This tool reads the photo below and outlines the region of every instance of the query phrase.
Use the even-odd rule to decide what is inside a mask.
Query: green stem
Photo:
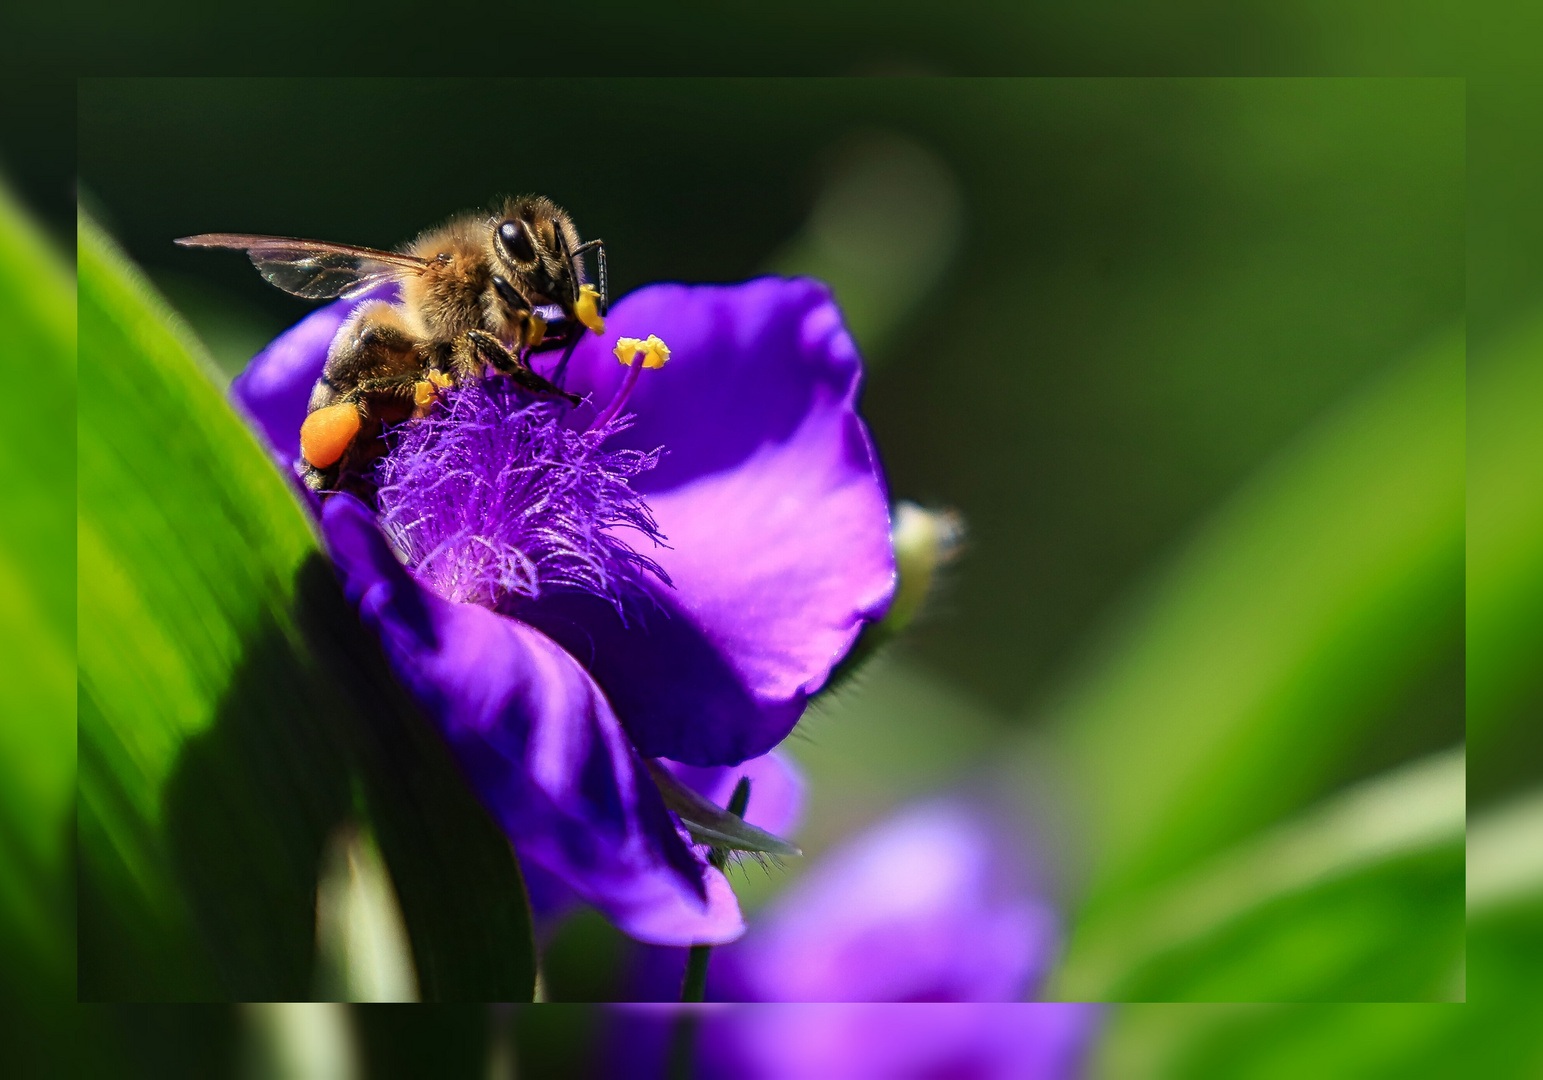
[[[676,1019],[672,1034],[666,1068],[666,1080],[691,1080],[695,1072],[695,1047],[699,1018],[695,1010],[683,1010]]]
[[[712,945],[695,945],[690,947],[680,1000],[684,1002],[702,1002],[704,998],[707,967]]]
[[[680,1000],[684,1002],[700,1002],[704,1001],[707,968],[712,946],[708,945],[695,945],[690,947]],[[750,791],[749,777],[741,776],[731,796],[727,809],[730,813],[742,819],[747,808]],[[721,871],[726,864],[728,852],[722,849],[714,849],[709,855],[709,863]]]

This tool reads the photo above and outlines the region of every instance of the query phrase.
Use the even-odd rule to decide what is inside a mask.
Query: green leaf
[[[1437,1000],[1461,996],[1460,970],[1464,928],[1464,759],[1456,750],[1347,790],[1307,813],[1207,863],[1177,882],[1138,894],[1080,926],[1053,993],[1062,1000],[1190,1001]]]
[[[8,1000],[73,1000],[75,979],[74,894],[69,839],[73,823],[75,775],[75,726],[74,511],[68,488],[75,458],[75,295],[63,261],[0,186],[0,321],[6,328],[6,353],[21,363],[7,367],[8,381],[23,397],[0,430],[0,466],[6,477],[6,527],[0,531],[0,655],[6,693],[0,728],[0,990]]]
[[[1543,1002],[1543,985],[1537,975],[1543,968],[1543,788],[1536,788],[1474,818],[1469,830],[1467,892],[1469,924],[1468,937],[1471,997],[1489,1003],[1529,1003],[1534,1010]],[[1543,1066],[1543,1035],[1536,1039],[1539,1063]]]
[[[395,682],[345,602],[293,490],[208,378],[200,347],[98,228],[79,222],[79,711],[80,997],[85,1000],[216,999],[302,1000],[313,988],[317,880],[326,839],[355,806],[355,782],[401,902],[424,999],[529,1000],[534,986],[533,946],[523,884],[507,841],[456,772],[445,747]]]
[[[1311,1004],[1303,1005],[1133,1005],[1116,1009],[1101,1039],[1090,1075],[1101,1080],[1294,1080],[1406,1080],[1481,1077],[1487,1080],[1533,1080],[1543,1073],[1543,1044],[1537,1036],[1536,1016],[1521,1010],[1462,1005],[1378,1004]]]
[[[1403,700],[1428,670],[1459,657],[1463,579],[1463,337],[1456,328],[1331,416],[1251,483],[1199,536],[1056,706],[1057,731],[1090,850],[1090,913],[1124,893],[1149,887],[1289,813],[1333,786],[1356,742]]]
[[[1475,359],[1472,366],[1468,455],[1467,642],[1467,719],[1476,799],[1480,800],[1543,777],[1543,725],[1537,723],[1543,701],[1543,675],[1536,660],[1543,650],[1543,426],[1537,419],[1543,412],[1543,313],[1538,313]]]

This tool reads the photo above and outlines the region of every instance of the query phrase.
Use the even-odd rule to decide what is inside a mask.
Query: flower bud
[[[927,510],[914,503],[903,501],[895,505],[892,521],[892,534],[895,552],[898,582],[894,598],[888,611],[879,626],[892,636],[908,626],[925,602],[933,587],[938,569],[951,563],[957,556],[963,544],[964,528],[962,517],[954,510]]]

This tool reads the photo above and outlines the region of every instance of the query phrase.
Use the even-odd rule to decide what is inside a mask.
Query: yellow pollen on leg
[[[540,344],[544,338],[547,324],[544,318],[538,314],[530,313],[524,332],[523,343],[530,348]]]
[[[421,418],[427,415],[437,400],[438,392],[452,385],[450,377],[436,370],[431,370],[426,374],[426,378],[417,382],[415,388],[413,418]]]
[[[581,285],[578,297],[574,303],[574,314],[582,324],[597,334],[602,334],[606,331],[604,321],[599,312],[599,293],[592,285]]]
[[[426,379],[415,383],[415,409],[413,415],[415,419],[426,415],[436,398],[436,391],[434,385]]]

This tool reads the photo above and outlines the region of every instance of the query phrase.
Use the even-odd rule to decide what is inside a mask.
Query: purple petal
[[[1016,1001],[1028,994],[1047,971],[1056,947],[1056,921],[1052,908],[1022,887],[1010,846],[999,843],[990,824],[976,811],[953,802],[922,804],[823,855],[817,865],[766,908],[743,940],[715,955],[720,992],[731,1001]]]
[[[534,929],[538,948],[544,948],[563,921],[582,901],[563,881],[533,862],[522,863],[521,869],[534,921]]]
[[[584,661],[609,696],[640,753],[698,765],[730,764],[763,754],[784,738],[866,622],[880,617],[891,599],[895,576],[886,490],[872,442],[855,409],[861,373],[859,358],[826,288],[809,280],[762,279],[737,286],[651,286],[623,299],[611,313],[607,338],[587,338],[575,354],[570,386],[593,397],[575,413],[580,422],[613,393],[623,371],[608,350],[617,335],[659,334],[672,347],[672,360],[662,369],[645,372],[628,406],[638,420],[615,444],[644,449],[667,448],[661,465],[638,480],[670,547],[645,551],[668,572],[675,588],[648,583],[660,611],[627,627],[600,606],[572,596],[541,601],[527,616]]]
[[[231,383],[231,394],[256,425],[286,472],[300,454],[299,435],[313,387],[322,372],[330,344],[348,315],[362,303],[376,299],[395,300],[396,285],[381,285],[355,298],[336,301],[312,312],[265,347]]]
[[[417,586],[391,553],[368,508],[348,495],[337,495],[324,504],[323,527],[350,601],[358,605],[362,619],[377,631],[392,669],[435,721],[471,783],[510,836],[521,858],[545,867],[627,933],[643,941],[676,945],[733,940],[744,928],[727,879],[692,853],[596,685],[560,647],[529,626],[473,605],[450,603]]]
[[[567,369],[566,388],[591,399],[576,411],[576,421],[584,424],[609,402],[626,372],[612,352],[618,338],[659,335],[671,349],[671,360],[662,369],[644,371],[624,411],[637,413],[636,423],[620,442],[640,450],[665,445],[670,455],[651,475],[643,490],[658,491],[678,487],[709,474],[735,468],[767,444],[783,443],[815,410],[851,411],[861,378],[861,359],[827,287],[815,280],[766,277],[735,285],[658,284],[644,287],[622,298],[608,313],[606,335],[584,335]]]
[[[801,818],[805,783],[802,774],[787,756],[777,751],[768,754],[731,766],[697,767],[663,759],[663,763],[678,778],[717,805],[726,807],[740,778],[748,777],[752,785],[744,821],[786,839],[794,833]]]

